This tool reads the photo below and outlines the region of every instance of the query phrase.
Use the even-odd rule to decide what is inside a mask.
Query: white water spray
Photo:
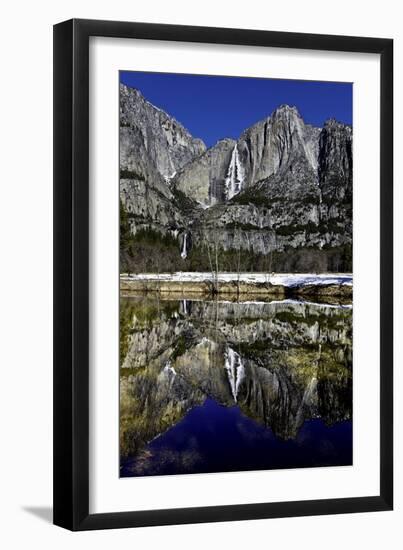
[[[237,398],[239,391],[240,386],[245,377],[245,371],[242,360],[239,354],[235,351],[232,348],[228,347],[225,353],[225,369],[226,369],[231,390],[235,403],[237,402]]]
[[[181,254],[182,259],[186,259],[187,255],[187,233],[184,233],[184,235]]]
[[[188,315],[188,301],[185,299],[183,299],[181,303],[182,308],[182,312],[184,315]]]
[[[232,154],[230,163],[225,181],[226,199],[227,197],[227,201],[237,194],[242,190],[242,185],[244,181],[244,171],[240,161],[237,145],[235,145]]]

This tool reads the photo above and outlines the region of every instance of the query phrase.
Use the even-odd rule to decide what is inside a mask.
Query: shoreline
[[[210,273],[179,272],[172,274],[156,274],[120,275],[120,293],[145,293],[180,296],[208,296],[217,295],[231,297],[265,296],[279,298],[302,298],[306,297],[317,298],[331,297],[337,299],[352,300],[353,292],[352,274],[275,274],[253,273],[219,273],[217,278]]]

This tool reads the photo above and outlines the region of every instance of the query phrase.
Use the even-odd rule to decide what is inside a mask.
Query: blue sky
[[[137,72],[120,71],[120,82],[140,90],[146,99],[175,118],[189,130],[193,136],[203,139],[207,146],[212,146],[220,139],[226,137],[237,139],[244,129],[269,115],[278,106],[285,103],[297,107],[305,122],[321,127],[327,119],[334,118],[341,122],[352,124],[352,93],[353,87],[351,83],[342,83],[250,78]]]

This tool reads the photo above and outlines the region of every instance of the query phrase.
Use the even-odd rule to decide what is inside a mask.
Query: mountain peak
[[[148,177],[156,171],[165,178],[169,178],[191,160],[204,152],[206,147],[203,141],[192,136],[188,130],[173,117],[147,100],[138,89],[122,84],[120,84],[120,115],[121,137],[121,158],[127,158],[121,165],[125,171],[141,174]],[[142,155],[133,155],[133,150],[142,151]],[[135,158],[138,166],[134,166],[133,162],[128,160]],[[154,139],[148,139],[151,134]],[[145,151],[147,155],[147,160],[145,160]]]
[[[205,244],[213,243],[217,250],[228,252],[220,264],[231,269],[245,257],[260,269],[267,271],[272,264],[272,251],[278,262],[276,270],[329,270],[351,269],[352,198],[352,127],[331,119],[322,129],[305,124],[296,106],[281,104],[268,116],[244,130],[238,140],[224,138],[208,149],[173,118],[148,102],[139,91],[127,86],[121,86],[120,110],[120,197],[124,208],[130,215],[130,230],[133,235],[142,230],[169,237],[166,260],[155,252],[152,265],[159,270],[163,259],[167,269],[182,270],[185,265],[201,265],[199,261],[211,266]],[[132,270],[142,269],[138,263],[128,256],[126,261]],[[172,238],[177,240],[177,255],[172,246]],[[192,261],[188,254],[193,246]]]
[[[338,129],[351,129],[351,125],[338,121],[334,118],[329,118],[331,119],[326,120],[324,126],[325,129],[333,129],[331,128]]]
[[[138,101],[142,102],[142,103],[150,108],[155,112],[162,113],[166,117],[173,121],[182,126],[180,122],[178,122],[175,118],[159,107],[158,107],[145,98],[139,89],[120,83],[120,90],[121,96],[130,96],[130,95]]]
[[[287,118],[297,116],[295,117],[302,118],[296,106],[291,106],[287,104],[282,104],[276,108],[272,113],[271,118],[274,118],[273,119],[286,117]]]

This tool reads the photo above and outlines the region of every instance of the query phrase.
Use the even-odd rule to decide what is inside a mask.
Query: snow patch
[[[256,273],[236,273],[222,272],[217,275],[218,282],[238,282],[238,276],[240,281],[246,283],[269,283],[273,285],[279,285],[287,287],[299,287],[309,285],[343,285],[352,286],[354,277],[350,274],[278,274]],[[155,280],[167,282],[202,282],[216,280],[216,275],[209,272],[177,272],[175,273],[166,273],[158,274],[150,273],[127,275],[121,275],[121,280]],[[181,254],[187,254],[187,250],[186,237],[184,237]]]
[[[214,342],[206,337],[202,337],[202,338],[199,343],[197,343],[195,347],[201,347],[207,345],[214,345]]]
[[[165,175],[164,178],[165,182],[168,186],[169,187],[171,186],[172,180],[175,176],[177,172],[175,171],[170,175]]]
[[[163,372],[167,374],[172,374],[174,377],[177,374],[174,368],[171,364],[171,361],[168,360],[165,365],[163,369]]]

